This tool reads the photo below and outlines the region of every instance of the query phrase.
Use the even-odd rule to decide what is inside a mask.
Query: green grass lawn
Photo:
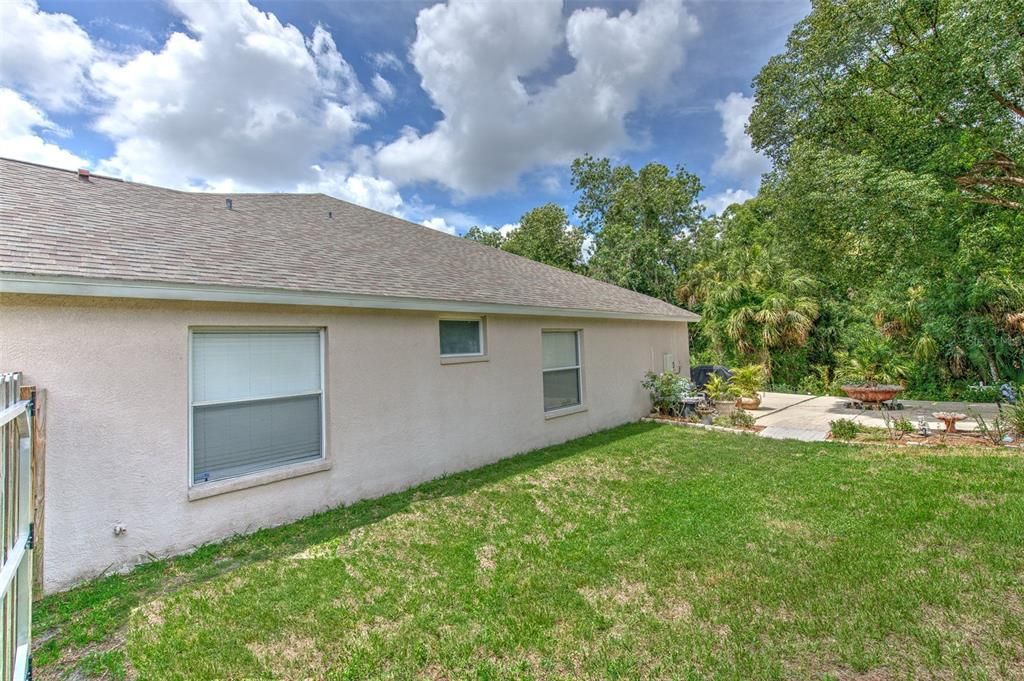
[[[453,678],[1024,678],[1024,458],[987,450],[914,450],[780,441],[651,424],[633,424],[242,538],[101,580],[36,604],[37,678]]]

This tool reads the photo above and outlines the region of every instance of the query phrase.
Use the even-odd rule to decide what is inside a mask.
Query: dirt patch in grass
[[[134,681],[140,677],[125,657],[123,650],[125,643],[125,632],[121,631],[101,642],[93,643],[80,647],[66,649],[57,662],[41,669],[37,667],[33,669],[33,680],[38,681],[65,681],[69,678],[74,679],[99,679],[105,681]],[[73,670],[69,676],[66,670]]]
[[[614,607],[627,607],[649,613],[652,609],[652,598],[647,592],[647,588],[644,583],[622,579],[618,583],[598,588],[586,587],[579,589],[580,593],[591,606],[599,610],[607,610],[609,606]]]
[[[479,548],[476,553],[477,562],[480,570],[489,572],[494,570],[496,566],[495,557],[497,552],[494,546],[486,545]]]
[[[780,533],[803,539],[809,539],[814,535],[813,531],[806,523],[797,520],[773,518],[766,518],[764,521],[765,525],[770,529]]]
[[[985,494],[981,495],[975,494],[958,494],[957,499],[963,504],[971,508],[988,508],[998,506],[1006,502],[1006,495],[992,494]]]
[[[323,654],[318,650],[317,643],[313,638],[290,634],[285,637],[267,642],[252,643],[247,646],[256,658],[275,678],[288,679],[306,679],[323,677],[327,669]]]

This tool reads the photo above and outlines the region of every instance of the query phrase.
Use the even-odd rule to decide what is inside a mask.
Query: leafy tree
[[[756,104],[749,126],[755,146],[767,152],[780,167],[787,163],[791,150],[802,140],[824,149],[857,154],[869,152],[888,168],[931,174],[946,187],[960,189],[973,202],[1024,210],[1024,4],[1019,0],[813,0],[812,11],[791,33],[785,53],[773,57],[755,80]]]
[[[552,202],[529,211],[521,217],[519,228],[513,231],[500,247],[506,251],[559,268],[574,271],[580,270],[582,266],[581,256],[584,236],[581,230],[570,225],[566,211]]]
[[[666,166],[651,162],[637,171],[627,165],[613,166],[608,158],[598,159],[588,155],[574,161],[571,168],[573,185],[579,196],[575,212],[581,221],[583,232],[594,238],[594,250],[589,263],[590,276],[672,302],[677,279],[688,257],[689,237],[700,223],[703,208],[696,200],[702,188],[699,178],[678,166],[674,173]]]
[[[889,354],[892,366],[905,368],[911,392],[937,397],[956,397],[968,382],[1024,378],[1024,191],[1024,4],[1019,0],[813,0],[811,14],[794,28],[784,53],[773,58],[755,80],[756,103],[749,127],[754,143],[775,161],[756,198],[699,227],[680,292],[705,315],[692,345],[735,357],[747,342],[729,338],[723,327],[733,310],[695,295],[704,283],[728,284],[739,253],[758,247],[780,262],[779,268],[810,276],[821,284],[809,293],[819,310],[803,346],[773,351],[773,366],[789,375],[811,376],[811,366],[828,377],[850,371],[855,361],[871,369],[873,350]]]
[[[495,230],[485,230],[477,226],[473,226],[462,236],[464,238],[497,248],[502,248],[505,242],[505,238],[503,234]]]

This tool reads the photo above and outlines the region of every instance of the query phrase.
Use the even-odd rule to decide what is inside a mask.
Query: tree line
[[[733,364],[763,362],[774,385],[832,393],[840,382],[855,380],[905,381],[910,397],[970,397],[972,383],[1024,382],[1024,4],[1017,0],[913,0],[852,3],[845,0],[818,0],[790,35],[785,52],[772,58],[754,80],[755,105],[748,128],[755,146],[773,159],[756,198],[708,217],[699,201],[701,180],[684,168],[651,163],[639,169],[586,155],[572,163],[575,226],[564,209],[552,203],[528,212],[508,237],[474,228],[466,236],[532,259],[588,275],[692,309],[704,318],[692,327],[695,361]],[[585,257],[580,250],[585,240],[591,245]]]

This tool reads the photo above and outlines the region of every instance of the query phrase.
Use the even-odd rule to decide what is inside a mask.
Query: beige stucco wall
[[[678,323],[487,316],[488,361],[443,366],[438,357],[437,314],[425,313],[4,295],[0,298],[0,370],[24,371],[26,382],[47,389],[44,582],[47,591],[58,590],[105,571],[137,563],[149,555],[174,554],[237,533],[290,521],[333,506],[389,493],[426,480],[637,419],[650,408],[639,382],[646,370],[661,370],[663,353],[673,353],[687,371],[687,325]],[[199,500],[188,500],[188,331],[191,326],[310,326],[326,328],[327,455],[331,469]],[[548,420],[542,411],[541,328],[582,328],[586,411]],[[121,537],[112,532],[118,523],[128,528]]]

